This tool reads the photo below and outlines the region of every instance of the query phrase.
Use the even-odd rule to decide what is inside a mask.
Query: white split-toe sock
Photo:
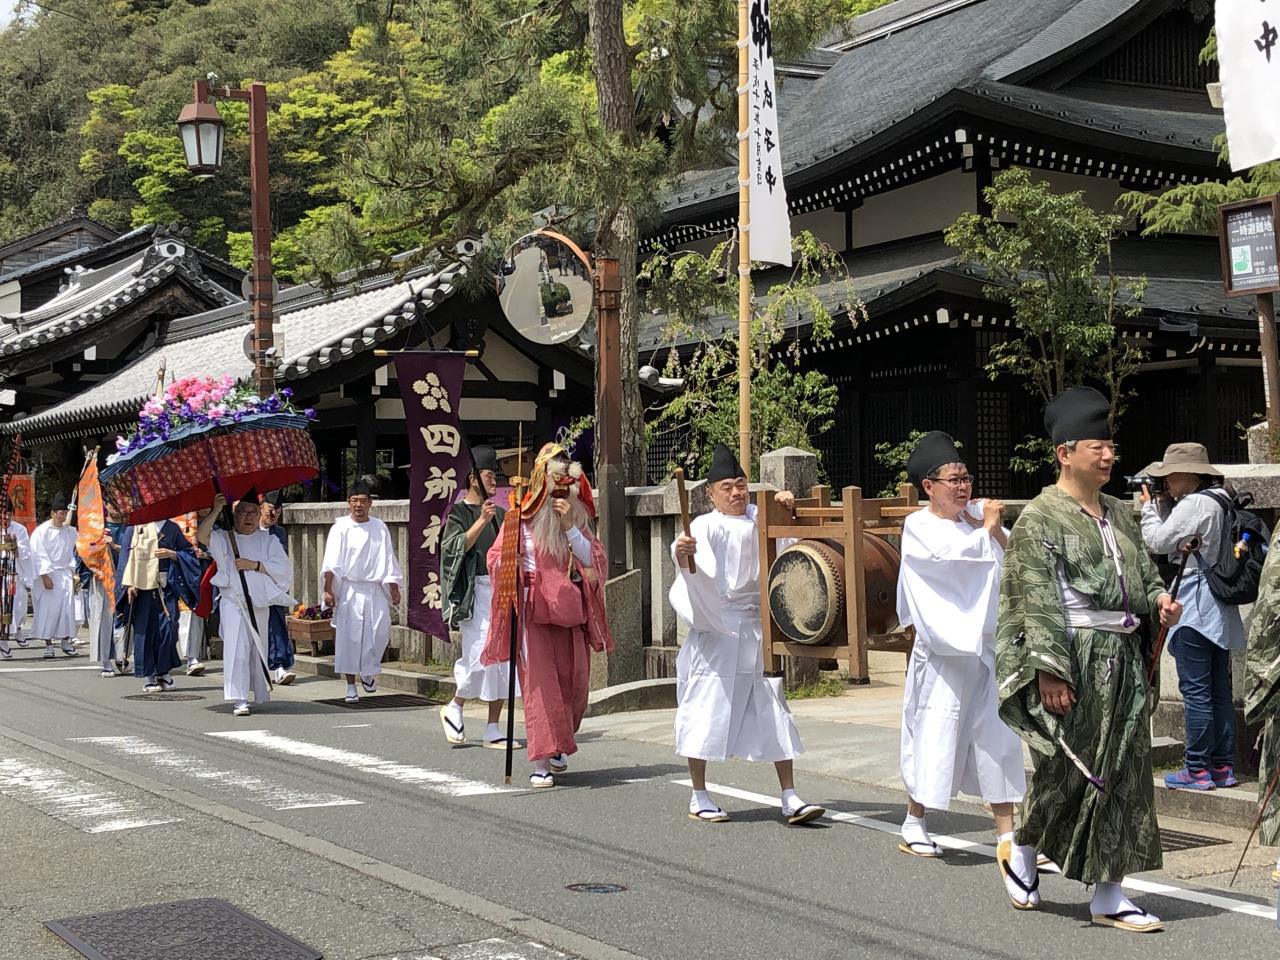
[[[1010,851],[1009,858],[1009,866],[1026,887],[1035,887],[1037,878],[1036,852],[1032,847],[1017,845],[1013,831],[997,837],[997,844],[1008,843]],[[1003,878],[1008,896],[1018,904],[1038,906],[1041,901],[1039,889],[1025,890],[1013,879],[1006,874]]]
[[[909,814],[905,817],[901,830],[901,835],[904,842],[909,846],[916,844],[922,844],[934,847],[934,843],[926,828],[925,818],[913,816]]]
[[[1132,911],[1138,915],[1126,917],[1127,922],[1135,926],[1155,926],[1160,924],[1159,918],[1132,903],[1124,894],[1120,882],[1100,882],[1096,885],[1090,908],[1093,916],[1107,916]]]
[[[485,741],[490,742],[505,740],[505,735],[501,730],[498,723],[487,723],[485,731]]]

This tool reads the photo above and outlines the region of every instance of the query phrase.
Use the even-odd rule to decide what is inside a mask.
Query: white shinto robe
[[[17,554],[15,561],[16,583],[13,597],[12,618],[10,636],[13,640],[23,635],[23,622],[28,611],[31,585],[34,577],[34,562],[31,550],[30,537],[24,525],[11,520],[8,527],[8,536],[17,542]]]
[[[697,541],[696,575],[677,562],[680,572],[669,594],[673,609],[691,628],[677,659],[676,751],[680,756],[718,761],[733,757],[754,761],[775,762],[793,758],[804,750],[779,685],[763,677],[759,574],[759,552],[755,505],[749,505],[746,517],[733,517],[714,511],[693,519],[690,532]]]
[[[45,640],[56,640],[74,637],[77,632],[73,605],[76,529],[68,525],[56,528],[49,520],[38,526],[31,537],[31,548],[35,569],[33,588],[34,611],[30,637]],[[46,589],[40,578],[46,575],[52,580],[52,589]]]
[[[327,537],[321,574],[332,573],[335,604],[333,623],[335,631],[335,673],[370,677],[381,673],[381,661],[389,642],[391,625],[390,585],[403,583],[403,578],[390,532],[382,520],[372,517],[360,524],[348,516],[335,521]]]
[[[903,529],[897,603],[900,624],[915,626],[916,639],[908,666],[901,733],[901,775],[910,797],[929,808],[946,811],[957,792],[980,797],[990,803],[1020,802],[1026,790],[1021,741],[998,717],[994,664],[995,629],[1003,550],[983,528],[941,518],[925,509],[906,517]]]
[[[297,602],[288,594],[292,586],[293,567],[278,540],[265,530],[257,529],[249,535],[236,534],[236,544],[240,558],[262,562],[262,571],[251,570],[244,573],[258,629],[253,630],[227,532],[215,529],[210,536],[209,553],[218,566],[212,582],[219,590],[219,610],[223,648],[224,699],[231,701],[267,702],[270,688],[265,672],[268,652],[269,607],[276,604],[292,606]]]

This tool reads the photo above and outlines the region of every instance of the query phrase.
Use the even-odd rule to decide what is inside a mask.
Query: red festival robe
[[[520,584],[522,641],[518,650],[517,670],[522,693],[529,759],[535,761],[578,751],[574,736],[585,714],[589,696],[590,651],[608,652],[614,645],[606,620],[602,573],[608,568],[601,543],[587,531],[582,531],[591,545],[592,564],[589,568],[572,559],[572,566],[581,575],[581,583],[573,583],[569,572],[543,551],[535,551],[535,570],[521,570]],[[510,660],[510,608],[500,604],[495,589],[487,639],[480,661],[486,666]],[[499,538],[486,555],[491,580],[498,583],[503,541]]]

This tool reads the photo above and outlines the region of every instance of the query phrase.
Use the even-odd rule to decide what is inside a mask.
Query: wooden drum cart
[[[902,484],[897,498],[864,499],[860,487],[844,487],[841,503],[831,504],[829,487],[813,486],[810,498],[795,500],[794,513],[774,501],[773,492],[757,492],[764,669],[769,674],[781,670],[781,656],[847,660],[851,683],[869,684],[868,650],[883,650],[910,653],[914,637],[912,628],[899,628],[896,615],[896,588],[899,554],[886,538],[901,536],[903,518],[920,509],[914,485]],[[778,539],[802,541],[779,549]]]

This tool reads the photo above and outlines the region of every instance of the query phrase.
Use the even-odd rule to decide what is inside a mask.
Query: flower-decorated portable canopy
[[[233,502],[252,489],[264,492],[313,479],[318,475],[317,453],[307,428],[314,411],[297,412],[290,404],[288,389],[262,399],[227,377],[217,381],[207,378],[188,378],[169,385],[164,392],[149,400],[140,413],[139,428],[132,436],[117,438],[117,452],[100,474],[104,497],[134,524],[166,519],[211,506],[217,491]]]

